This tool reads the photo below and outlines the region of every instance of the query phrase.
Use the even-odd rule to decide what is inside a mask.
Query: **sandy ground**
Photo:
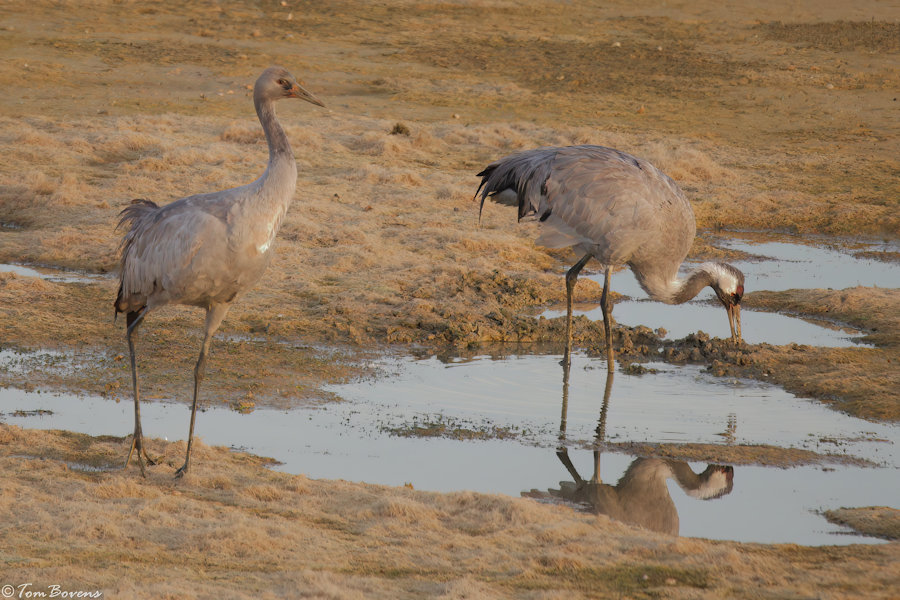
[[[896,240],[900,228],[898,119],[900,28],[890,6],[879,2],[760,2],[745,6],[709,2],[511,3],[325,3],[286,1],[203,4],[116,2],[6,2],[0,15],[0,149],[0,261],[55,266],[103,275],[116,269],[117,213],[136,196],[165,203],[184,195],[244,183],[258,176],[265,162],[265,144],[251,109],[248,88],[265,65],[287,65],[329,107],[278,106],[300,168],[297,198],[280,233],[275,260],[260,285],[233,308],[214,346],[205,391],[214,402],[286,405],[329,399],[319,386],[361,374],[365,356],[389,346],[461,351],[489,342],[559,344],[561,322],[533,319],[534,309],[562,300],[560,274],[571,256],[534,247],[532,227],[516,225],[508,208],[490,204],[478,229],[474,174],[491,160],[517,150],[545,144],[600,143],[647,157],[679,181],[692,200],[701,229],[750,229]],[[0,581],[67,583],[141,597],[279,597],[302,588],[312,597],[377,596],[889,597],[898,580],[896,546],[807,549],[669,539],[526,500],[462,494],[439,495],[282,475],[266,470],[262,460],[201,446],[191,480],[173,485],[166,465],[142,482],[134,472],[67,470],[65,462],[119,464],[128,441],[4,429],[0,435],[4,513]],[[715,373],[757,377],[869,419],[900,419],[900,300],[895,289],[760,291],[748,283],[747,306],[825,317],[862,328],[874,347],[853,349],[728,345],[695,337],[666,344],[660,359],[706,363]],[[0,374],[0,384],[101,393],[129,400],[129,376],[121,327],[111,325],[114,277],[70,284],[0,273],[0,343],[3,349],[60,349],[66,353],[66,368],[40,363]],[[184,397],[199,339],[199,313],[173,308],[156,314],[142,336],[140,365],[147,397]],[[625,363],[646,360],[659,341],[652,332],[619,328],[615,341]],[[579,319],[576,341],[591,353],[603,348],[599,327]],[[692,255],[721,257],[701,233]],[[578,300],[597,301],[599,288],[582,280]],[[154,451],[175,457],[180,449],[157,442]]]

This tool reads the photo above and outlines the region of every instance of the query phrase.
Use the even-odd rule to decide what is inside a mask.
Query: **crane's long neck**
[[[679,304],[687,302],[697,296],[703,288],[711,285],[713,281],[712,275],[702,266],[694,270],[685,279],[676,279],[674,283],[675,289],[672,298],[674,304]]]
[[[701,486],[702,482],[700,475],[694,472],[686,462],[671,460],[666,461],[673,477],[681,488],[686,491],[696,490]]]
[[[692,271],[684,278],[673,275],[632,268],[640,284],[651,298],[669,304],[679,304],[687,302],[697,296],[704,287],[711,285],[714,280],[713,274],[709,263],[704,263]]]
[[[288,206],[293,197],[297,178],[297,165],[289,141],[275,114],[274,104],[272,100],[255,96],[254,103],[258,117],[264,131],[269,151],[269,159],[267,169],[258,181],[262,191],[260,198],[264,204],[271,204],[278,215],[276,219],[276,229]]]
[[[258,117],[264,131],[269,150],[269,160],[265,172],[254,184],[257,191],[250,196],[254,207],[250,213],[256,221],[265,224],[264,236],[257,241],[257,248],[262,252],[266,252],[271,246],[284,218],[295,193],[297,178],[297,165],[286,135],[275,114],[273,100],[254,97],[254,102]]]
[[[671,472],[679,486],[691,497],[708,500],[718,498],[731,492],[733,472],[732,468],[715,465],[710,465],[701,473],[695,473],[686,462],[667,459]]]
[[[274,106],[274,102],[271,100],[254,97],[254,103],[259,120],[263,128],[267,142],[269,151],[269,164],[271,165],[274,161],[286,159],[293,161],[294,156],[287,137],[275,114]]]

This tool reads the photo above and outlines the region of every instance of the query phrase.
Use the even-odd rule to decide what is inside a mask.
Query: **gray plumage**
[[[733,488],[733,467],[711,464],[701,473],[695,473],[687,462],[671,459],[649,457],[634,460],[615,486],[602,483],[596,475],[589,480],[561,481],[559,489],[548,490],[550,496],[560,498],[573,503],[585,505],[594,513],[607,515],[611,518],[651,530],[675,536],[679,534],[679,515],[666,483],[667,479],[674,479],[687,495],[698,499],[709,500],[719,498],[730,493]]]
[[[205,336],[195,371],[194,393],[186,461],[176,474],[182,476],[188,469],[199,388],[204,372],[211,337],[225,317],[232,302],[260,279],[270,259],[273,241],[295,193],[297,174],[296,163],[286,135],[275,115],[274,101],[287,98],[297,98],[322,106],[321,101],[300,86],[292,75],[282,67],[270,67],[257,79],[253,93],[254,105],[268,144],[269,158],[265,172],[254,182],[236,188],[186,197],[161,207],[148,200],[136,200],[121,213],[120,227],[127,227],[121,246],[120,283],[114,310],[126,314],[128,343],[131,356],[135,406],[135,435],[126,465],[136,449],[142,474],[144,458],[153,463],[143,447],[140,423],[139,400],[133,334],[147,313],[168,303],[203,307],[206,311]]]
[[[606,266],[606,277],[602,301],[610,371],[614,366],[611,339],[611,308],[608,295],[611,266],[628,265],[645,291],[655,300],[676,305],[690,300],[706,286],[711,286],[728,311],[733,340],[740,340],[740,301],[743,294],[744,275],[733,266],[723,263],[703,263],[684,278],[678,278],[678,271],[691,246],[696,230],[693,212],[688,200],[675,182],[649,162],[618,150],[601,146],[584,145],[567,147],[543,147],[506,157],[492,163],[477,175],[483,179],[475,195],[481,194],[481,209],[487,198],[510,190],[515,193],[519,220],[538,220],[542,225],[537,244],[550,248],[572,247],[580,259],[567,273],[567,340],[565,361],[570,360],[572,293],[579,272],[591,257]]]

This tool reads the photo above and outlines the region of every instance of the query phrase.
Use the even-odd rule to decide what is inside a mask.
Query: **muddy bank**
[[[736,344],[699,332],[678,340],[669,340],[644,326],[615,328],[613,334],[617,359],[625,373],[640,375],[640,362],[659,360],[675,363],[705,364],[714,375],[744,377],[775,383],[800,396],[815,398],[849,414],[865,418],[897,421],[900,417],[900,369],[895,368],[900,358],[897,341],[900,337],[900,295],[896,290],[858,287],[844,290],[790,290],[783,292],[748,292],[744,303],[747,307],[821,319],[834,323],[852,326],[863,332],[862,340],[874,347],[842,348],[824,348],[793,344],[786,346]],[[509,309],[502,309],[482,317],[457,321],[451,326],[437,326],[425,338],[442,338],[471,353],[500,342],[560,348],[565,335],[565,318],[550,319],[530,317]],[[580,316],[574,318],[574,344],[597,356],[606,355],[602,322]],[[576,288],[580,298],[593,296],[599,286],[586,279]]]
[[[848,526],[864,534],[893,541],[900,540],[900,510],[888,507],[864,507],[862,508],[844,508],[826,511],[823,515],[831,522]]]
[[[300,332],[285,322],[261,321],[260,315],[238,305],[215,346],[208,381],[210,395],[232,405],[246,399],[265,404],[290,405],[297,400],[321,399],[320,385],[364,374],[360,362],[382,342],[417,346],[439,354],[458,355],[488,353],[498,348],[560,352],[565,334],[564,318],[531,317],[527,308],[560,299],[561,277],[546,276],[537,280],[508,276],[496,271],[489,277],[462,275],[451,307],[458,307],[460,294],[474,310],[479,298],[489,298],[496,309],[489,312],[458,312],[434,303],[363,328],[352,313],[342,313],[339,320],[323,319]],[[613,333],[618,362],[627,374],[641,374],[640,363],[651,360],[703,364],[718,376],[745,377],[775,383],[800,396],[816,398],[854,416],[895,421],[900,417],[900,371],[894,367],[900,359],[900,325],[897,320],[900,301],[895,290],[859,288],[843,290],[792,290],[784,292],[749,292],[744,303],[749,307],[826,319],[859,328],[873,347],[825,348],[805,346],[737,345],[700,332],[672,341],[645,327],[617,327]],[[9,349],[55,348],[75,355],[75,364],[66,369],[48,369],[44,363],[24,364],[25,371],[0,372],[4,385],[22,385],[23,373],[29,385],[55,389],[72,388],[126,398],[130,389],[130,377],[121,332],[113,326],[109,302],[115,284],[64,284],[0,273],[0,297],[7,305],[1,327]],[[175,307],[156,315],[139,347],[144,357],[167,356],[166,364],[142,359],[141,369],[151,394],[176,397],[189,387],[190,371],[173,365],[191,365],[200,342],[199,311]],[[593,356],[606,353],[602,323],[581,316],[574,318],[574,344]],[[584,278],[577,289],[580,300],[599,296],[599,286]],[[316,345],[322,342],[333,344],[357,343],[340,350]],[[244,367],[252,364],[255,377],[248,379]],[[20,299],[27,296],[35,299],[23,304]],[[94,342],[85,347],[86,336]]]
[[[838,464],[864,466],[876,466],[871,461],[841,454],[820,453],[796,448],[786,448],[764,444],[750,445],[692,444],[675,444],[628,442],[624,443],[606,443],[602,447],[615,451],[622,452],[635,456],[652,456],[687,461],[697,461],[712,464],[743,465],[763,465],[784,468],[812,464]]]
[[[822,318],[848,324],[865,332],[863,340],[873,344],[874,348],[833,349],[801,347],[760,348],[757,365],[749,371],[756,378],[764,377],[799,395],[814,397],[840,410],[866,418],[896,421],[900,416],[900,347],[897,342],[900,338],[900,293],[895,289],[867,288],[850,288],[843,290],[789,290],[785,292],[759,292],[750,295],[745,301],[750,306]]]

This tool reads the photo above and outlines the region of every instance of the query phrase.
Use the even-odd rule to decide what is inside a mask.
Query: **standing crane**
[[[706,262],[695,268],[684,278],[678,276],[678,271],[691,246],[696,230],[694,215],[687,198],[672,179],[647,161],[612,148],[590,145],[564,147],[543,147],[515,154],[495,161],[477,175],[483,178],[476,194],[481,194],[481,210],[487,197],[511,191],[517,195],[519,221],[537,219],[542,225],[537,244],[550,248],[572,247],[580,259],[566,273],[567,313],[564,365],[571,361],[573,293],[579,272],[592,257],[606,268],[601,303],[606,339],[608,370],[614,370],[609,293],[612,266],[628,265],[642,288],[652,299],[670,304],[681,304],[693,298],[706,286],[710,286],[727,311],[733,341],[741,340],[740,302],[744,291],[744,277],[740,270],[726,263]]]
[[[121,244],[120,284],[114,305],[116,313],[126,313],[126,336],[130,353],[135,409],[135,431],[126,466],[135,452],[143,475],[145,457],[150,465],[156,463],[147,453],[142,440],[139,390],[136,367],[134,339],[136,330],[150,311],[169,304],[179,304],[200,307],[206,310],[205,333],[194,372],[193,401],[185,462],[176,472],[176,478],[188,472],[200,384],[203,378],[212,336],[219,327],[236,297],[251,288],[261,277],[270,259],[274,239],[294,195],[297,177],[296,162],[286,135],[275,115],[274,102],[288,98],[297,98],[321,106],[325,105],[301,86],[288,71],[280,67],[269,67],[258,77],[253,90],[254,105],[268,144],[269,158],[265,172],[252,183],[231,189],[186,197],[161,207],[148,200],[136,200],[121,212],[119,227],[129,226]]]

